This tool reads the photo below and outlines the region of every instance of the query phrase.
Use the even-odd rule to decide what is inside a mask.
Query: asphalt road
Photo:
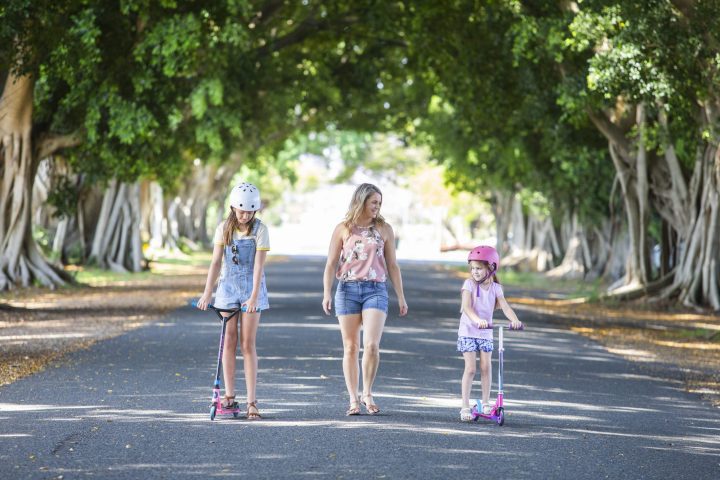
[[[381,346],[382,359],[374,397],[383,411],[377,416],[344,417],[348,402],[341,370],[342,349],[336,319],[324,315],[320,306],[322,259],[305,258],[272,263],[267,270],[272,309],[263,314],[258,339],[260,362],[258,397],[264,420],[254,421],[224,417],[211,422],[207,416],[220,326],[211,313],[185,308],[158,322],[75,353],[43,372],[0,389],[0,479],[88,478],[137,479],[210,477],[283,478],[567,478],[578,479],[629,478],[720,479],[720,410],[683,391],[681,383],[653,376],[648,370],[607,352],[600,346],[567,330],[521,314],[529,328],[506,335],[505,368],[506,424],[502,427],[488,422],[460,423],[458,412],[462,359],[455,349],[461,279],[430,264],[402,264],[410,315],[399,319],[394,300]],[[245,386],[238,371],[238,386]]]

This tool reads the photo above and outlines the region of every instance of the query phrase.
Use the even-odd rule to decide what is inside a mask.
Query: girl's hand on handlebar
[[[514,330],[518,330],[523,329],[523,323],[518,320],[519,321],[511,321],[510,326],[511,329]]]
[[[258,311],[257,308],[257,301],[251,298],[241,305],[241,307],[245,307],[244,311],[248,313],[254,313]]]
[[[207,310],[210,298],[210,295],[205,295],[201,296],[196,305],[198,309],[203,310]]]
[[[485,320],[480,320],[480,321],[476,323],[479,329],[484,329],[488,328],[489,325],[487,321]]]

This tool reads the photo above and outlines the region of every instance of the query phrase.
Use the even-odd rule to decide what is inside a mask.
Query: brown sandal
[[[359,402],[364,406],[368,414],[373,415],[380,413],[380,409],[376,404],[363,401]],[[364,399],[372,396],[370,395],[366,395],[362,397]]]
[[[255,401],[253,402],[248,402],[247,405],[247,418],[248,420],[252,420],[261,419],[262,417],[260,414],[256,404],[257,402]],[[254,408],[254,412],[251,412],[250,408]]]
[[[237,404],[236,400],[235,402],[236,395],[234,395],[230,396],[226,394],[223,398],[224,398],[221,402],[221,407],[224,409],[231,409],[236,408]]]
[[[361,403],[359,398],[355,401],[351,401],[348,409],[346,412],[346,416],[351,416],[360,415],[361,412],[360,407],[360,403]]]

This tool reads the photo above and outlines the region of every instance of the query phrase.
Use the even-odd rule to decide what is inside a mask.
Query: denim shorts
[[[464,353],[467,352],[475,352],[479,351],[488,352],[492,352],[494,348],[493,340],[476,338],[472,337],[468,337],[460,336],[457,341],[457,351]]]
[[[336,315],[343,315],[358,314],[367,309],[375,309],[380,310],[387,314],[388,310],[388,296],[386,282],[366,281],[339,281],[335,295],[335,311]]]

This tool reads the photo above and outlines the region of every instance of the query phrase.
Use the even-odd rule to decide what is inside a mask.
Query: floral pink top
[[[376,228],[372,227],[361,227],[353,226],[349,236],[343,243],[340,259],[336,274],[336,278],[343,281],[367,281],[386,282],[386,270],[384,258],[384,240]]]

